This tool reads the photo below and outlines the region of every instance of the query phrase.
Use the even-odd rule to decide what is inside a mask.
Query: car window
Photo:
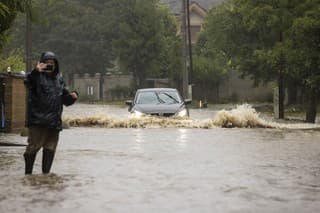
[[[138,93],[136,101],[137,104],[158,104],[159,102],[158,98],[155,92],[140,92],[142,93]]]
[[[179,95],[176,91],[165,91],[157,92],[154,91],[150,92],[141,92],[137,94],[136,103],[139,104],[170,104],[181,103],[181,99]]]
[[[162,92],[158,93],[159,98],[165,103],[167,104],[171,104],[180,103],[181,101],[180,97],[177,92],[171,91],[173,92],[169,91],[171,92]]]

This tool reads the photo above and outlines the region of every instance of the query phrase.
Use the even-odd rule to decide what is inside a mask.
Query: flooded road
[[[217,212],[320,212],[320,132],[316,130],[295,130],[288,128],[236,128],[230,129],[215,127],[209,129],[172,127],[123,128],[73,127],[62,131],[56,157],[52,170],[53,174],[47,175],[40,175],[41,153],[38,154],[34,170],[35,175],[23,176],[24,168],[22,154],[25,147],[0,147],[0,212],[63,212],[141,212],[145,213],[154,212],[208,213]],[[89,117],[107,113],[125,119],[127,115],[125,109],[121,108],[105,106],[76,105],[73,112],[71,107],[65,110],[65,115]],[[0,142],[24,143],[26,139],[16,135],[0,135]],[[207,119],[210,115],[215,116],[217,111],[191,111],[194,119],[200,120]]]

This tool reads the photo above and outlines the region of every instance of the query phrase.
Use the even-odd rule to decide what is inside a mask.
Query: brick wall
[[[12,76],[8,75],[2,79],[4,91],[3,96],[4,103],[5,121],[5,132],[18,132],[25,128],[26,105],[26,91],[24,83],[24,78],[22,77]]]

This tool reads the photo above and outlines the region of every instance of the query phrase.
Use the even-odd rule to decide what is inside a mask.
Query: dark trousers
[[[25,151],[24,155],[25,163],[25,174],[32,174],[33,166],[36,156],[37,152],[42,148],[43,148],[42,171],[45,174],[50,172],[51,166],[54,158],[55,152],[59,138],[59,131],[57,130],[44,127],[30,127],[29,129],[28,144]]]
[[[47,128],[45,127],[40,127],[34,126],[36,127],[30,127],[29,129],[28,144],[25,151],[25,154],[36,154],[42,147],[47,150],[49,150],[53,152],[55,152],[58,143],[59,137],[59,130]]]

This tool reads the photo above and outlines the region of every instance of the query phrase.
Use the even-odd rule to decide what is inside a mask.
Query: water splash
[[[258,127],[263,128],[274,128],[277,126],[273,123],[271,123],[266,121],[261,118],[260,119],[260,115],[251,105],[247,104],[243,104],[236,107],[236,108],[229,111],[225,110],[222,110],[218,112],[216,117],[214,118],[213,123],[217,126],[222,127],[233,128],[231,127],[248,128],[254,128]]]
[[[208,129],[221,127],[226,128],[270,128],[293,129],[315,129],[320,128],[320,126],[318,125],[299,123],[293,124],[281,124],[276,122],[268,121],[262,118],[258,112],[249,104],[244,104],[242,105],[238,105],[235,109],[229,110],[221,110],[212,118],[201,120],[173,117],[168,118],[166,117],[144,116],[137,118],[133,117],[125,118],[117,118],[101,115],[82,117],[68,116],[63,119],[65,126],[70,127],[93,127],[116,128],[201,128]]]
[[[144,116],[140,118],[132,118],[122,119],[105,116],[93,116],[91,117],[75,117],[77,118],[66,117],[63,119],[64,123],[68,126],[77,127],[86,127],[95,126],[109,128],[136,128],[157,127],[188,127],[192,126],[193,120],[186,119],[172,118],[167,118],[148,116]]]

